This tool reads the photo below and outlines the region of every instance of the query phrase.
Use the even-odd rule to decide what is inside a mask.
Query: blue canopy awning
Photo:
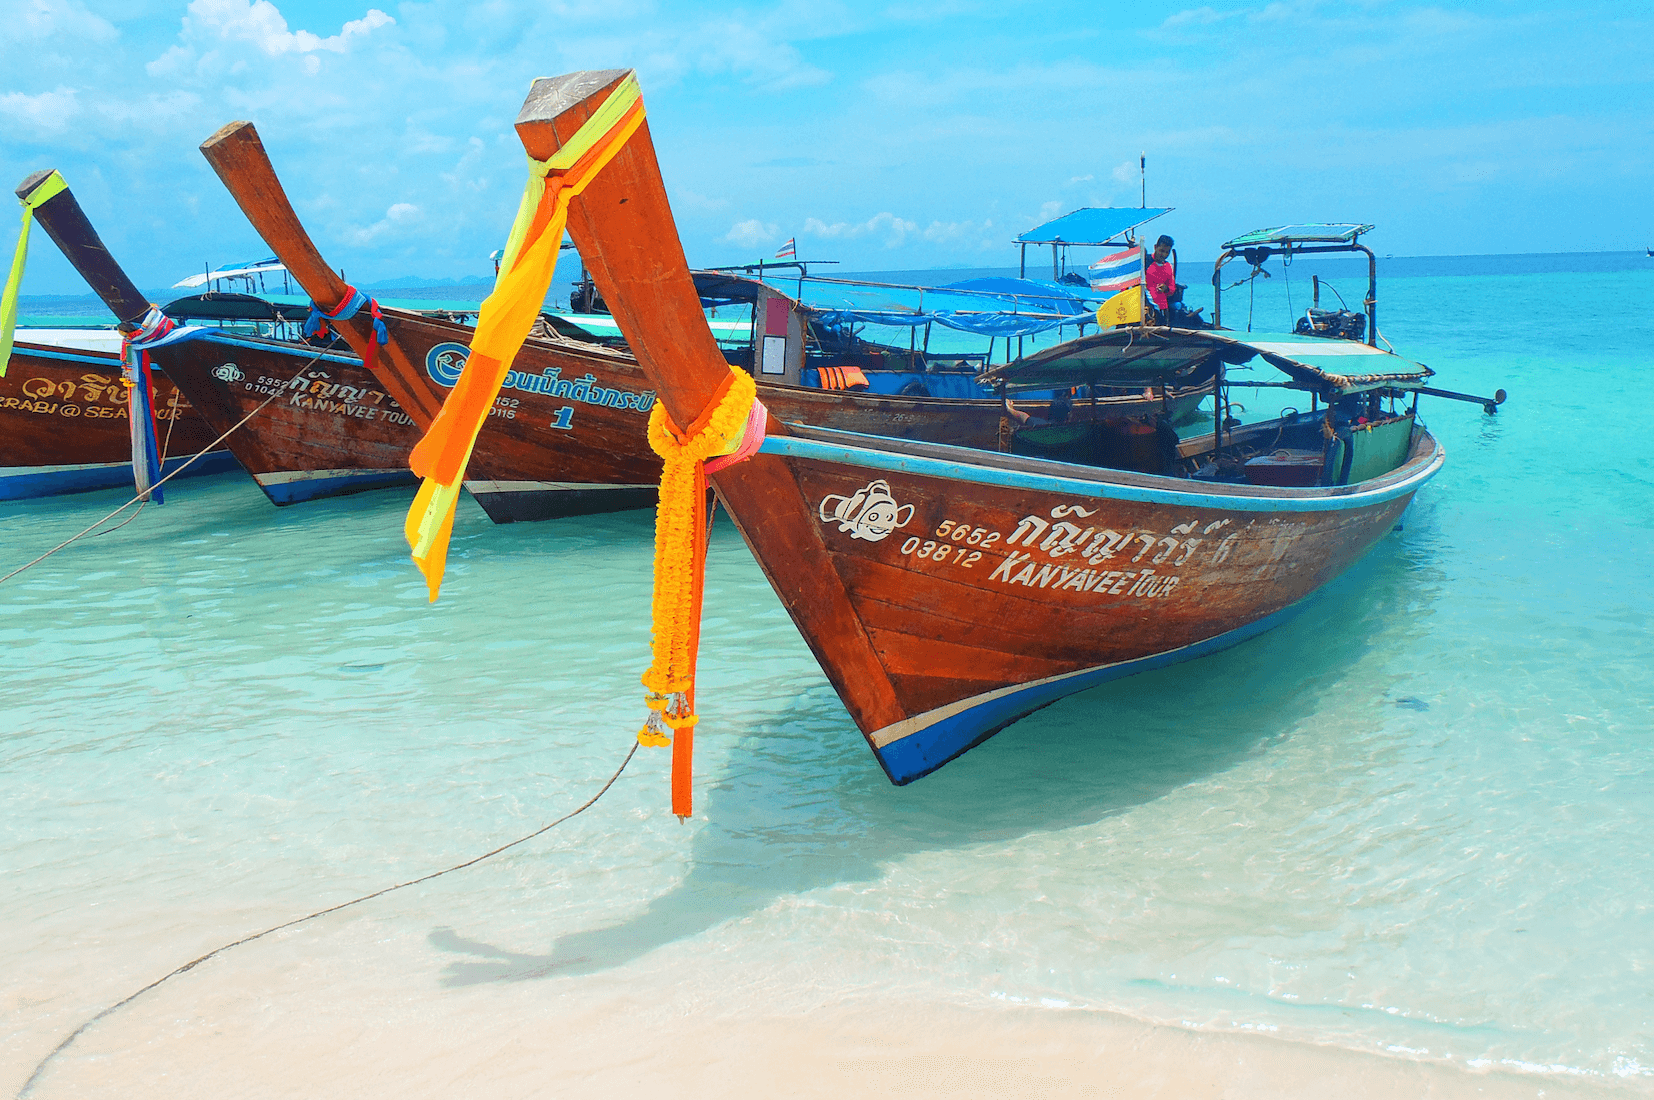
[[[824,311],[815,315],[818,322],[831,327],[840,327],[853,323],[884,325],[895,327],[917,327],[934,322],[948,328],[992,337],[1032,335],[1065,325],[1087,323],[1088,316],[1053,316],[997,312],[927,311],[923,313],[845,309]]]
[[[862,308],[818,309],[813,315],[818,322],[834,328],[856,323],[909,328],[934,323],[956,330],[993,337],[1031,335],[1062,326],[1092,321],[1090,305],[1074,291],[1087,289],[1025,279],[991,277],[961,281],[927,291],[933,301],[941,296],[951,308],[902,310]]]
[[[1169,212],[1175,208],[1081,208],[1055,220],[1036,227],[1018,236],[1013,243],[1030,244],[1102,245],[1112,243],[1115,238]]]
[[[937,292],[957,291],[1003,303],[1014,311],[1040,313],[1060,313],[1072,315],[1089,312],[1082,298],[1090,296],[1089,287],[1074,287],[1054,282],[1005,277],[985,277],[944,284]],[[1086,294],[1075,294],[1076,289]]]

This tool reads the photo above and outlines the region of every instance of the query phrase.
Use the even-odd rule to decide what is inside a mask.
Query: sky
[[[636,67],[684,249],[697,266],[754,261],[796,237],[799,255],[856,271],[1015,266],[1017,233],[1081,206],[1138,205],[1138,155],[1147,155],[1147,202],[1177,208],[1159,223],[1187,257],[1211,258],[1223,240],[1252,228],[1296,221],[1369,221],[1375,250],[1400,256],[1637,249],[1654,243],[1654,9],[1645,3],[1410,3],[1403,0],[1270,0],[1202,5],[926,0],[652,3],[647,0],[378,0],[0,0],[0,175],[9,186],[44,167],[59,168],[114,254],[141,287],[164,287],[193,271],[268,254],[196,148],[228,121],[253,120],[298,211],[324,255],[355,282],[484,277],[511,224],[526,172],[512,123],[532,78],[589,68]],[[84,293],[84,287],[42,233],[35,238],[24,294]],[[6,218],[0,240],[9,257],[19,228]]]

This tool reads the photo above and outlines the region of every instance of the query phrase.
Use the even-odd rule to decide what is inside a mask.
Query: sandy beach
[[[38,1097],[392,1098],[669,1097],[693,1100],[745,1097],[1206,1097],[1235,1100],[1344,1097],[1365,1100],[1647,1096],[1629,1082],[1569,1079],[1503,1068],[1472,1070],[1401,1057],[1366,1054],[1256,1036],[1223,1036],[1142,1024],[1101,1012],[1058,1012],[1009,1006],[978,1010],[876,999],[842,1001],[799,1015],[770,1015],[754,1004],[738,1012],[684,997],[640,998],[615,993],[568,1014],[495,990],[491,1013],[478,997],[454,1011],[410,1012],[369,1023],[347,1003],[301,1005],[250,996],[225,1000],[223,1017],[179,994],[109,1023],[45,1075],[31,1095]],[[5,1080],[9,1092],[22,1080],[9,1064]]]

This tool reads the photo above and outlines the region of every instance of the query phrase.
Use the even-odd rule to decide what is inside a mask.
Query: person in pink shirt
[[[1150,302],[1160,314],[1160,323],[1183,328],[1207,328],[1211,327],[1200,317],[1201,309],[1188,310],[1183,302],[1183,292],[1186,288],[1176,283],[1176,270],[1170,258],[1175,244],[1169,235],[1160,235],[1145,269],[1144,283]]]
[[[1177,296],[1176,271],[1169,258],[1175,244],[1169,235],[1161,235],[1156,242],[1151,258],[1145,269],[1145,288],[1154,307],[1164,313],[1168,313]]]

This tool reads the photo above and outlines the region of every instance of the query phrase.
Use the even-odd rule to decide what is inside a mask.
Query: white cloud
[[[17,92],[0,95],[0,116],[47,132],[59,132],[67,128],[68,123],[80,110],[76,89],[60,85],[56,90],[32,95]]]
[[[220,50],[250,45],[267,57],[300,55],[302,72],[313,75],[321,70],[320,52],[344,54],[378,28],[396,24],[393,18],[379,9],[369,9],[362,18],[345,22],[338,34],[324,37],[307,30],[292,30],[278,8],[268,0],[192,0],[182,21],[179,44],[175,44],[145,67],[155,77],[176,77],[211,69],[220,61]],[[231,72],[241,71],[246,63],[238,61],[228,66]]]
[[[777,240],[779,231],[775,224],[766,224],[756,219],[748,219],[735,224],[721,240],[746,248],[752,248]]]
[[[945,223],[936,220],[924,229],[922,236],[925,241],[938,244],[961,243],[979,243],[993,227],[992,219],[978,222],[973,220]]]
[[[716,211],[729,207],[729,200],[720,198],[712,198],[693,190],[672,191],[672,203],[674,208],[703,213]]]
[[[363,38],[379,27],[394,24],[395,20],[379,9],[370,9],[363,18],[346,22],[339,34],[324,38],[306,30],[292,31],[276,6],[267,0],[192,0],[184,18],[185,36],[251,42],[269,56],[291,53],[309,53],[319,50],[341,53],[347,52],[353,39]]]
[[[1279,22],[1300,14],[1300,9],[1306,10],[1312,5],[1301,5],[1295,6],[1280,2],[1275,2],[1267,5],[1259,11],[1248,14],[1248,19],[1253,22]]]
[[[146,63],[145,70],[153,77],[171,77],[184,75],[195,61],[194,51],[180,45],[172,45],[162,55]]]
[[[421,208],[411,203],[401,202],[392,205],[387,209],[385,217],[367,228],[354,231],[352,235],[352,242],[358,246],[369,244],[387,235],[394,235],[399,231],[411,227],[421,220]]]
[[[16,34],[18,25],[29,37],[43,39],[59,35],[69,35],[78,39],[101,43],[109,42],[118,37],[118,32],[112,24],[88,10],[77,0],[28,0],[23,6],[20,20],[12,24],[12,33]],[[8,20],[15,19],[16,15],[8,16]]]
[[[851,239],[867,236],[882,237],[884,245],[888,248],[900,247],[909,236],[917,232],[917,223],[903,219],[887,211],[875,215],[864,223],[837,222],[830,225],[814,217],[806,219],[803,232],[826,239]]]
[[[683,45],[693,47],[697,67],[714,72],[724,69],[743,74],[749,82],[772,91],[821,85],[831,80],[831,74],[804,61],[797,49],[767,32],[769,28],[729,21],[705,23]]]
[[[154,126],[162,122],[170,123],[193,116],[202,101],[200,95],[184,90],[174,90],[133,99],[117,98],[105,98],[91,108],[112,126],[123,127],[135,124]]]
[[[1247,14],[1244,8],[1221,13],[1208,6],[1180,11],[1167,18],[1161,25],[1161,29],[1176,29],[1184,27],[1210,25],[1237,16]]]
[[[490,182],[487,175],[474,175],[475,171],[482,162],[486,152],[486,143],[476,136],[468,138],[466,150],[451,171],[441,173],[441,178],[455,188],[476,192],[487,191]],[[432,150],[437,152],[439,147],[432,143]]]

